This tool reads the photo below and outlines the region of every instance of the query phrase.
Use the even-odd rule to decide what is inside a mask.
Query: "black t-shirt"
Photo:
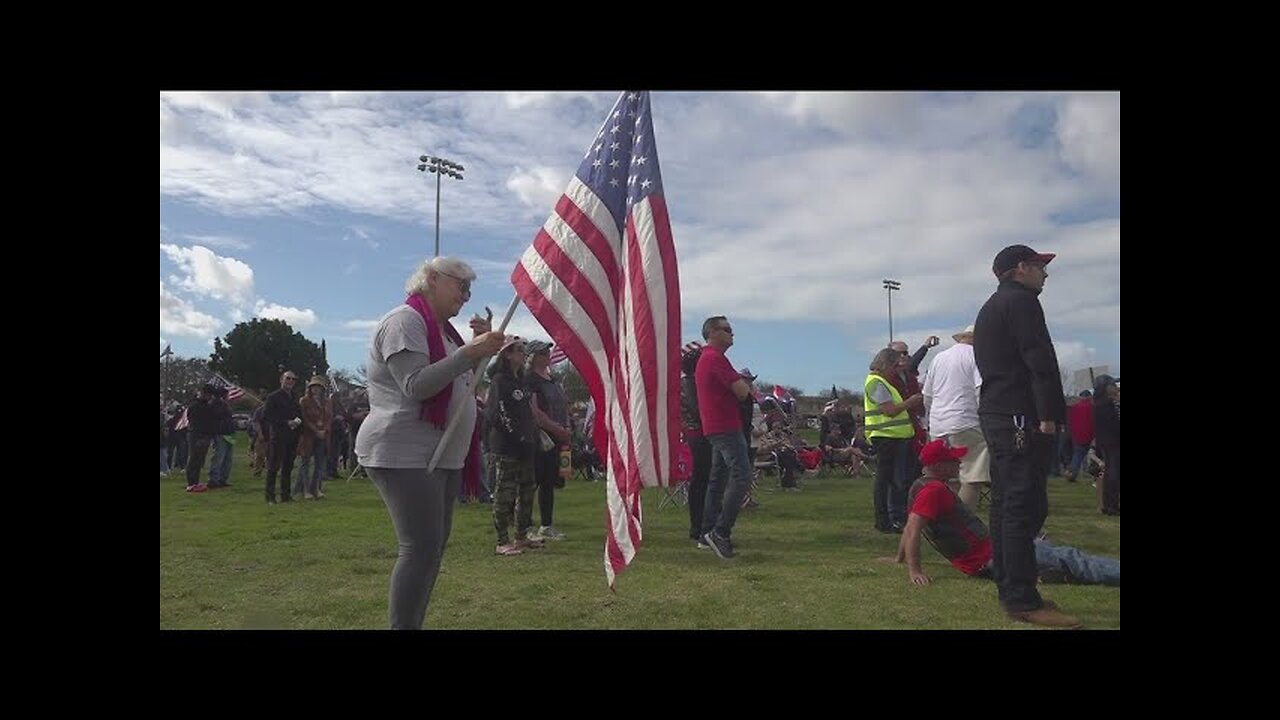
[[[528,389],[537,394],[539,409],[559,425],[566,428],[569,428],[567,399],[561,386],[552,380],[542,377],[531,371],[526,373],[525,382]]]
[[[493,377],[486,403],[485,418],[489,426],[489,450],[495,454],[519,458],[531,457],[535,450],[538,438],[532,411],[531,392],[520,379],[508,372],[499,372]]]

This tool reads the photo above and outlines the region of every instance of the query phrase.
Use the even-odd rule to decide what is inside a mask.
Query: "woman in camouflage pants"
[[[491,383],[485,410],[487,423],[490,429],[489,446],[496,469],[496,486],[494,490],[493,516],[497,539],[496,555],[521,555],[525,550],[542,546],[542,541],[530,539],[528,534],[532,521],[532,505],[535,491],[533,461],[538,439],[529,392],[524,386],[521,376],[526,354],[524,341],[517,336],[509,336],[490,369]],[[510,541],[509,531],[514,516],[516,529],[514,542]]]

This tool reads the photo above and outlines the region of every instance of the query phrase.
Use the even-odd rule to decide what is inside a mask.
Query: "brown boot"
[[[1064,614],[1056,606],[1047,601],[1045,605],[1038,609],[1030,611],[1007,612],[1008,616],[1016,620],[1047,627],[1074,629],[1082,627],[1082,623],[1078,618]]]

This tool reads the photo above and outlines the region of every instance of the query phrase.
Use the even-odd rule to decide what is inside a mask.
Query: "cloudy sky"
[[[817,392],[838,385],[860,389],[871,355],[889,339],[885,277],[902,282],[893,299],[894,336],[915,347],[933,333],[948,347],[996,286],[990,260],[1001,247],[1018,242],[1056,254],[1042,299],[1061,365],[1070,370],[1101,364],[1120,374],[1120,101],[1118,93],[852,93],[654,92],[652,99],[656,142],[678,255],[686,340],[696,338],[705,316],[727,314],[737,334],[730,360],[768,379]],[[416,170],[419,154],[441,155],[466,167],[464,181],[446,178],[440,189],[442,253],[467,260],[481,274],[460,320],[487,305],[500,315],[514,294],[508,276],[563,190],[619,92],[294,93],[160,93],[160,342],[183,356],[208,355],[214,337],[255,316],[283,319],[313,341],[327,340],[330,365],[353,370],[365,361],[371,329],[382,314],[403,300],[403,280],[434,250],[436,177]],[[523,306],[510,327],[519,335],[546,337]]]

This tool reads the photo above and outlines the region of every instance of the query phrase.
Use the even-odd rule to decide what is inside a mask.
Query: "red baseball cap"
[[[919,456],[922,465],[927,466],[951,460],[958,460],[967,454],[967,447],[953,447],[948,445],[941,438],[927,443],[922,449]]]

